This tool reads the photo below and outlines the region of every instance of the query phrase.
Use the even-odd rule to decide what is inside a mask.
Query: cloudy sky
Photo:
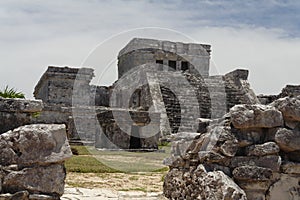
[[[151,1],[109,1],[91,0],[81,1],[77,0],[51,1],[23,0],[25,1],[11,0],[9,1],[0,1],[0,70],[0,89],[7,85],[24,92],[28,98],[32,98],[32,94],[34,87],[43,73],[49,65],[62,66],[90,66],[96,69],[96,80],[103,79],[98,83],[105,84],[114,81],[116,76],[115,60],[118,52],[131,37],[146,37],[186,41],[191,40],[195,42],[212,44],[212,73],[225,73],[237,68],[250,69],[250,82],[256,93],[276,94],[287,84],[300,84],[299,74],[300,70],[300,2],[287,0],[249,1],[217,1],[204,0],[200,1],[181,1],[177,0]],[[99,55],[99,60],[92,66],[92,55]],[[103,72],[109,64],[110,67],[103,76]]]

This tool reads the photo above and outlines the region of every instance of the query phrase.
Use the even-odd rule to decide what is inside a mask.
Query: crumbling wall
[[[33,123],[38,116],[39,116],[43,108],[43,104],[42,101],[38,100],[13,99],[7,98],[0,98],[0,134],[9,130],[11,130],[20,126],[29,124]]]
[[[240,104],[256,104],[260,103],[255,94],[251,88],[249,82],[247,81],[249,72],[248,70],[238,69],[224,75],[225,87],[226,94],[227,106],[228,110],[235,105]]]
[[[281,93],[278,96],[278,98],[286,97],[287,96],[291,97],[295,97],[299,95],[300,95],[300,85],[287,85],[282,89]]]
[[[93,69],[87,68],[80,68],[58,67],[49,66],[45,73],[42,76],[35,88],[34,94],[35,98],[43,100],[44,105],[43,109],[32,121],[32,123],[45,123],[49,124],[54,123],[63,124],[67,125],[68,136],[71,140],[76,139],[74,140],[82,139],[84,143],[86,141],[91,142],[95,140],[95,131],[87,131],[95,128],[94,121],[95,115],[94,109],[90,106],[109,106],[110,87],[90,85],[90,82],[94,75]],[[73,102],[75,106],[81,106],[85,107],[85,112],[83,112],[77,117],[86,122],[80,124],[90,124],[90,127],[86,126],[87,129],[83,135],[82,126],[78,132],[73,119]],[[72,98],[74,94],[76,98]],[[92,120],[89,123],[88,120]]]
[[[195,138],[186,143],[183,141],[175,143],[172,148],[174,155],[165,162],[170,165],[170,170],[165,179],[164,184],[164,195],[170,199],[234,199],[263,200],[296,199],[300,198],[300,188],[299,184],[300,178],[300,145],[299,141],[300,135],[300,96],[292,98],[286,97],[277,100],[270,105],[237,105],[231,108],[229,114],[222,119],[214,120],[209,121],[209,126],[203,129],[203,133],[193,134]]]
[[[94,76],[93,71],[95,70],[88,68],[81,68],[57,67],[49,66],[48,68],[39,81],[35,88],[34,92],[34,96],[36,99],[40,99],[44,102],[50,104],[62,104],[66,106],[72,106],[72,98],[74,90],[74,84],[76,79],[76,87],[80,88],[80,100],[82,105],[89,105],[91,100],[90,95],[90,87],[89,83]]]
[[[295,97],[299,95],[300,95],[300,85],[286,85],[282,90],[280,94],[276,95],[262,95],[262,94],[258,96],[259,101],[263,104],[265,105],[269,104],[274,101],[280,98],[287,97]]]
[[[66,173],[64,165],[64,161],[72,156],[72,154],[66,135],[65,125],[54,125],[37,124],[33,125],[26,125],[0,135],[0,200],[36,200],[49,199],[58,200],[60,196],[64,193],[64,188]]]
[[[97,133],[96,142],[95,146],[98,148],[117,149],[137,149],[141,150],[158,149],[158,142],[160,135],[160,129],[158,128],[160,124],[160,114],[158,113],[132,110],[116,109],[111,108],[107,109],[97,110],[97,118],[100,124],[101,128],[99,133]],[[151,126],[147,130],[142,128],[150,124],[151,122]]]
[[[96,86],[92,85],[90,91],[91,89],[91,100],[90,105],[93,106],[93,105],[98,106],[102,106],[109,107],[110,92],[111,88],[110,87],[102,86]],[[94,98],[94,103],[93,101]]]

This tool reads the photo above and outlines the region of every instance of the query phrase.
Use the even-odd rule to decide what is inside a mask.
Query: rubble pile
[[[173,156],[169,160],[169,164],[170,170],[165,178],[164,185],[164,193],[167,198],[172,199],[204,199],[259,200],[300,199],[300,96],[280,98],[268,105],[237,105],[231,108],[229,112],[222,119],[200,122],[202,132],[197,134],[189,143],[185,143],[182,138],[173,144]],[[187,134],[189,137],[194,134]],[[203,128],[203,124],[208,125]]]
[[[45,124],[37,124],[33,125],[26,125],[7,132],[0,135],[0,200],[54,200],[58,199],[63,195],[66,173],[64,165],[64,161],[72,156],[72,154],[66,135],[65,125]]]

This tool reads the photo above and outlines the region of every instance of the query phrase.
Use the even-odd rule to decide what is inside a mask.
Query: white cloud
[[[183,1],[164,1],[160,2],[152,1],[99,1],[95,0],[85,1],[68,0],[64,1],[32,1],[28,0],[21,3],[17,1],[0,1],[0,70],[0,88],[7,84],[25,92],[27,97],[32,97],[33,88],[48,65],[73,66],[79,66],[93,48],[98,44],[113,34],[136,27],[154,26],[172,28],[191,36],[198,41],[212,44],[212,58],[221,73],[225,73],[239,66],[250,69],[250,82],[258,93],[277,93],[287,83],[299,83],[297,76],[299,59],[299,40],[285,37],[291,33],[283,31],[282,27],[273,27],[276,21],[283,24],[291,19],[295,13],[285,14],[283,18],[268,20],[259,18],[264,16],[262,11],[257,11],[257,6],[250,2],[247,7],[240,4],[231,3],[231,1],[208,1],[187,3]],[[278,3],[278,1],[262,3],[261,7],[270,13],[274,7],[279,6],[293,10],[293,5]],[[108,47],[107,57],[115,57],[116,53],[126,42],[122,41]],[[105,61],[95,66],[97,75],[101,74],[101,69],[109,62]],[[157,32],[154,36],[158,38],[168,39],[167,35]],[[147,31],[141,31],[131,36],[147,36]],[[293,23],[297,24],[298,14],[295,19],[284,27],[293,27]],[[107,79],[114,79],[110,71]],[[278,12],[273,11],[273,17]],[[113,56],[110,52],[114,52]]]
[[[212,44],[212,59],[215,63],[217,70],[222,74],[223,74],[237,68],[245,68],[250,70],[250,83],[257,93],[276,94],[287,84],[300,84],[300,81],[298,76],[299,72],[300,56],[300,39],[281,38],[282,33],[277,30],[273,30],[261,28],[245,28],[241,29],[223,28],[206,28],[198,31],[195,35],[199,41],[204,41]]]

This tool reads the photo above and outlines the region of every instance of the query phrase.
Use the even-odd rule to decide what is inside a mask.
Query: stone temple
[[[0,98],[0,200],[4,194],[4,199],[46,199],[58,199],[63,193],[65,172],[63,161],[72,156],[68,142],[95,145],[96,148],[114,150],[119,149],[145,151],[156,151],[160,142],[171,141],[171,156],[163,161],[170,168],[164,179],[164,194],[168,199],[181,200],[205,199],[264,200],[300,199],[300,85],[287,85],[279,95],[255,95],[248,82],[248,71],[244,69],[237,69],[224,75],[209,75],[211,49],[211,45],[186,43],[136,38],[130,41],[118,54],[118,79],[110,86],[91,85],[95,70],[91,68],[77,68],[49,66],[36,86],[34,92],[35,100]]]
[[[24,124],[37,123],[49,123],[66,124],[70,141],[96,145],[98,148],[119,149],[156,149],[159,140],[168,140],[170,135],[187,132],[197,132],[199,128],[198,118],[220,118],[233,106],[237,104],[257,104],[259,100],[251,89],[247,80],[249,71],[242,69],[238,69],[224,75],[210,76],[209,69],[211,46],[206,44],[199,44],[165,41],[150,39],[134,38],[118,54],[118,80],[110,86],[90,85],[95,71],[91,68],[77,68],[49,66],[36,86],[34,92],[34,97],[38,100],[42,100],[42,109],[33,111],[39,115],[25,114],[20,120],[14,116],[6,115],[5,125],[2,132],[6,131]],[[270,97],[259,97],[266,101]],[[9,123],[10,119],[15,123]]]

